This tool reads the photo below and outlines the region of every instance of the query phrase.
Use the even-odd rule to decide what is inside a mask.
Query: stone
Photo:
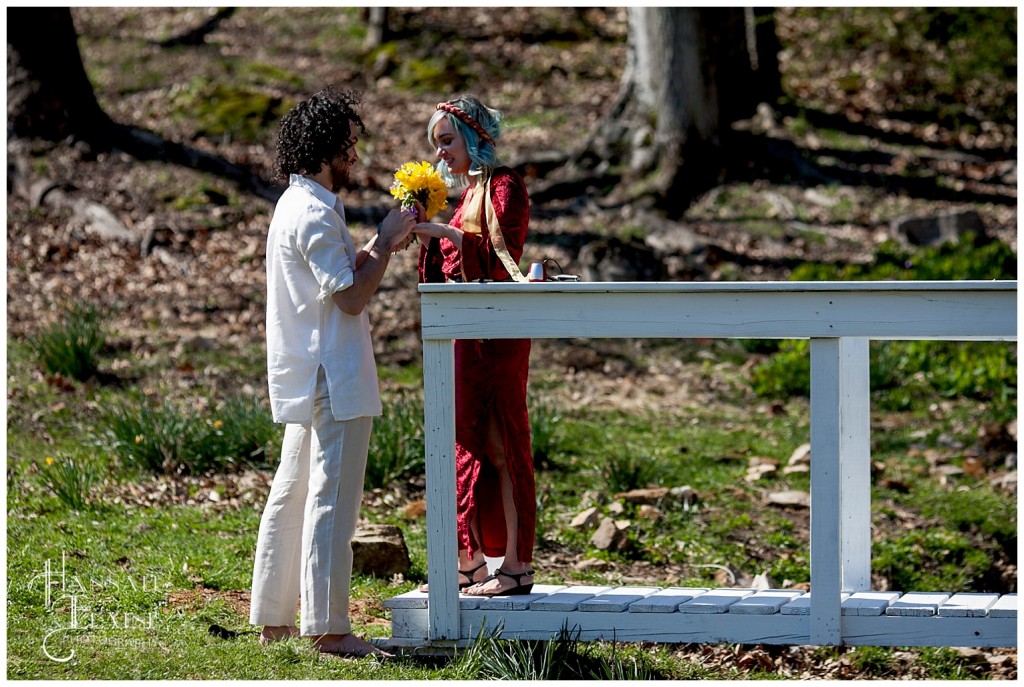
[[[802,491],[792,490],[790,491],[777,492],[768,495],[767,500],[768,504],[778,506],[786,506],[800,508],[810,508],[810,494]]]
[[[774,580],[769,576],[767,572],[763,572],[754,576],[751,585],[754,589],[761,590],[776,589],[777,586]]]
[[[774,477],[777,471],[777,466],[766,463],[760,463],[762,464],[751,465],[748,469],[745,478],[746,482],[754,482],[767,477]]]
[[[626,531],[618,528],[614,520],[610,518],[603,519],[592,536],[590,540],[591,545],[600,550],[607,550],[617,552],[622,552],[626,550],[631,546]]]
[[[980,216],[975,210],[966,210],[938,214],[926,217],[902,217],[893,220],[890,226],[892,233],[906,239],[911,245],[933,246],[948,242],[956,243],[962,234],[969,232],[979,235],[984,234],[985,226]]]
[[[590,507],[575,516],[570,523],[570,527],[574,529],[587,529],[592,527],[599,522],[601,516],[598,511],[597,507]]]
[[[610,570],[613,565],[609,562],[604,560],[592,558],[588,558],[580,561],[575,564],[574,567],[577,571],[585,571],[604,572]]]
[[[638,518],[655,522],[659,521],[662,517],[662,512],[655,506],[647,504],[644,504],[638,507],[637,514]]]
[[[660,501],[670,494],[670,490],[666,487],[659,487],[655,488],[642,488],[616,494],[614,498],[633,504],[654,504]]]
[[[364,574],[370,574],[380,577],[387,577],[408,572],[411,562],[401,529],[393,525],[381,525],[365,524],[358,527],[352,540],[353,560],[353,571]]]
[[[811,448],[809,443],[805,443],[796,448],[791,455],[787,462],[788,465],[809,464],[810,462],[810,450]]]
[[[654,250],[643,241],[638,239],[623,240],[617,237],[599,239],[583,246],[578,254],[578,261],[581,266],[584,281],[618,282],[629,281],[660,281],[663,275],[664,266]]]

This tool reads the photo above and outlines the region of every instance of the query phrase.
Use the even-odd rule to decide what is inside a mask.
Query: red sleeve
[[[425,239],[421,240],[418,260],[419,282],[424,283],[442,283],[446,280],[443,271],[443,258],[438,239]]]
[[[511,169],[502,168],[496,171],[491,181],[491,201],[510,256],[517,263],[522,259],[529,223],[529,198],[525,183],[520,176]],[[495,252],[488,237],[466,233],[463,238],[462,265],[469,280],[484,278],[499,281],[509,280],[510,276]]]

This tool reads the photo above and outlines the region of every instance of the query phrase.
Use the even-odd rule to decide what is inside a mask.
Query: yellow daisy
[[[396,171],[393,184],[390,189],[391,195],[400,201],[404,208],[411,208],[417,200],[424,206],[428,219],[447,207],[447,186],[434,167],[427,160],[418,163],[414,162],[405,163]]]

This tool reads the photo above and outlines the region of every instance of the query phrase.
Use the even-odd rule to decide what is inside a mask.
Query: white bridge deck
[[[444,645],[473,638],[485,623],[519,637],[552,637],[564,626],[579,628],[582,637],[636,641],[981,646],[1016,645],[1015,595],[974,597],[963,594],[909,593],[901,596],[871,591],[871,530],[869,342],[878,340],[1016,341],[1017,334],[1017,281],[946,281],[942,282],[524,283],[421,284],[426,462],[427,538],[429,595],[414,593],[390,599],[394,640],[411,645]],[[458,594],[454,449],[454,340],[490,338],[582,338],[728,338],[809,339],[811,373],[810,406],[811,479],[810,596],[779,590],[755,594],[734,590],[708,590],[683,601],[686,590],[623,589],[600,592],[539,587],[536,595],[479,601]]]
[[[811,594],[796,590],[757,590],[749,588],[616,587],[537,585],[530,595],[485,598],[459,595],[461,643],[468,643],[483,633],[494,632],[504,639],[553,639],[563,628],[585,640],[629,641],[671,643],[707,642],[812,645],[810,634]],[[842,594],[842,632],[844,644],[887,646],[963,646],[1016,647],[1017,594],[860,592]],[[423,646],[428,635],[427,594],[413,591],[385,601],[392,614],[392,646]]]

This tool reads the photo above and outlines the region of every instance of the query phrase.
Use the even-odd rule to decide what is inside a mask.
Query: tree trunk
[[[8,132],[19,137],[32,137],[56,141],[71,136],[91,141],[102,140],[110,130],[111,122],[99,105],[85,71],[78,47],[76,32],[69,7],[13,7],[7,9],[8,71]]]
[[[743,8],[652,8],[630,7],[626,65],[619,94],[592,145],[599,158],[627,166],[626,183],[655,199],[656,206],[674,218],[680,216],[696,197],[719,182],[725,169],[724,150],[728,147],[731,122],[753,115],[762,95],[778,92],[778,65],[749,44],[757,41],[758,30],[765,33],[763,17],[752,16],[750,23]]]
[[[379,47],[390,38],[388,19],[388,7],[373,6],[368,8],[367,19],[367,33],[365,43],[365,47],[371,50]]]

